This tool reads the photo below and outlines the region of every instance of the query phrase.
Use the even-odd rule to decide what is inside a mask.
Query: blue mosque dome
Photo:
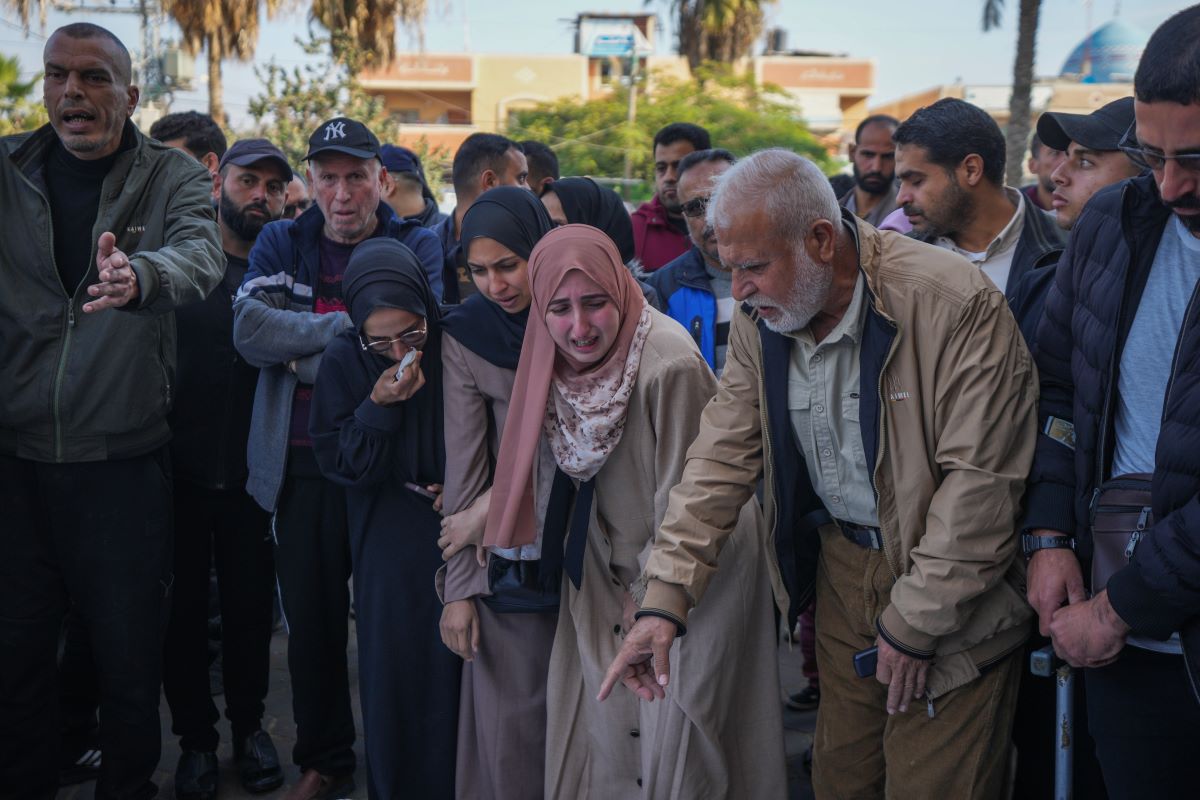
[[[1137,65],[1149,37],[1143,31],[1115,20],[1095,30],[1076,47],[1065,61],[1061,73],[1063,77],[1075,78],[1088,83],[1121,83],[1132,82]]]

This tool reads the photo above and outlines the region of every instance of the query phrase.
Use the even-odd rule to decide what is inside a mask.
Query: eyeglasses
[[[427,337],[427,325],[423,327],[409,330],[392,339],[382,340],[368,340],[360,334],[359,339],[362,349],[379,354],[387,354],[395,343],[399,342],[410,348],[418,349],[425,344]]]
[[[1126,132],[1118,144],[1119,149],[1138,167],[1156,172],[1163,171],[1168,160],[1175,160],[1180,168],[1195,173],[1200,173],[1200,153],[1194,153],[1170,155],[1148,151],[1141,147],[1136,137],[1135,127],[1131,126]]]
[[[690,218],[697,218],[705,215],[710,199],[709,197],[698,197],[681,205],[681,210],[684,216]]]
[[[311,205],[311,200],[299,200],[295,203],[285,205],[283,215],[283,219],[291,219],[295,217],[298,211],[302,212],[308,209]]]

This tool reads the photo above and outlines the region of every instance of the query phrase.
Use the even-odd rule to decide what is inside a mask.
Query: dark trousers
[[[236,742],[260,727],[268,685],[274,585],[274,569],[269,517],[242,488],[214,490],[176,479],[175,494],[174,586],[164,654],[163,687],[172,715],[173,728],[183,750],[215,751],[220,740],[215,725],[220,717],[210,693],[208,620],[210,616],[210,563],[216,566],[222,625],[222,659],[226,712]]]
[[[0,455],[0,605],[0,791],[6,797],[52,798],[56,792],[60,719],[56,660],[63,621],[69,607],[78,614],[92,649],[100,702],[102,769],[96,789],[97,798],[148,798],[157,792],[150,779],[160,758],[159,693],[165,598],[171,579],[171,482],[165,450],[134,458],[90,463],[46,464]]]
[[[298,766],[328,775],[352,773],[357,765],[353,747],[356,736],[349,689],[347,660],[350,562],[344,490],[323,478],[289,474],[286,478],[273,524],[276,569],[288,635],[288,660],[297,733],[293,759]]]
[[[1193,798],[1200,794],[1200,707],[1189,683],[1182,656],[1155,653],[1127,645],[1116,662],[1107,666],[1085,671],[1089,723],[1108,794],[1114,800]]]
[[[59,694],[61,721],[61,756],[73,762],[87,749],[98,748],[99,723],[97,714],[99,702],[95,667],[87,629],[79,612],[73,608],[68,613],[63,627],[62,650],[59,659]]]

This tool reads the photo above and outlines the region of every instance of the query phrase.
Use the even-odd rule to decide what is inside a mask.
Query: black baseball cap
[[[380,143],[376,136],[362,123],[346,117],[337,117],[321,124],[309,138],[308,152],[304,160],[310,160],[315,156],[323,152],[340,152],[359,158],[367,159],[371,158],[380,159]]]
[[[1066,151],[1072,141],[1091,150],[1102,151],[1115,151],[1119,149],[1118,144],[1126,132],[1134,123],[1134,98],[1130,96],[1111,102],[1087,115],[1056,112],[1046,112],[1037,121],[1037,134],[1044,144],[1054,150]]]
[[[219,169],[223,169],[228,164],[245,167],[265,161],[269,161],[278,168],[285,181],[290,181],[295,175],[283,152],[268,140],[261,138],[239,140],[226,151],[219,161]]]

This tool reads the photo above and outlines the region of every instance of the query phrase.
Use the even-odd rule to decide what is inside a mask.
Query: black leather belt
[[[878,528],[864,526],[841,520],[833,520],[839,528],[843,536],[850,541],[862,547],[873,550],[882,550],[883,545],[882,534]]]

